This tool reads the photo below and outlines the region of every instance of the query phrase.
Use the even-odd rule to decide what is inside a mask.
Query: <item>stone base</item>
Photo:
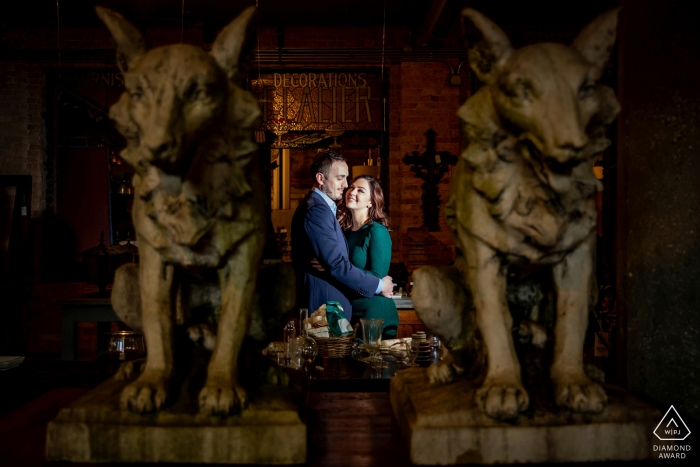
[[[535,410],[522,415],[512,423],[494,421],[483,413],[473,402],[475,389],[464,380],[441,386],[429,386],[426,369],[417,368],[400,371],[391,381],[391,403],[403,436],[409,442],[411,462],[420,465],[446,465],[472,463],[484,464],[507,463],[582,462],[618,460],[643,460],[652,458],[654,441],[659,444],[652,432],[663,416],[661,412],[617,387],[605,386],[610,402],[601,414],[576,414],[564,411],[557,413]]]
[[[119,395],[126,382],[110,379],[60,412],[55,420],[48,424],[47,437],[47,460],[52,461],[97,462],[158,462],[203,463],[280,464],[298,464],[306,462],[306,427],[300,420],[296,404],[292,402],[287,387],[267,386],[253,394],[251,404],[241,415],[225,418],[200,416],[190,403],[180,403],[158,413],[141,416],[120,410],[118,406]]]

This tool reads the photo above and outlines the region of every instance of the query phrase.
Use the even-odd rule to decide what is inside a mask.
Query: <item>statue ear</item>
[[[616,32],[619,12],[621,8],[617,7],[604,13],[591,22],[581,31],[572,44],[572,48],[578,50],[588,61],[602,69],[609,58],[616,39]]]
[[[252,51],[255,41],[253,40],[254,34],[252,19],[255,13],[255,7],[251,6],[245,10],[235,19],[220,32],[212,46],[211,54],[230,79],[235,79],[247,75],[247,66],[246,59],[248,54]]]
[[[133,63],[136,58],[144,54],[146,50],[146,43],[144,37],[134,25],[125,19],[119,14],[101,6],[96,6],[96,13],[109,30],[116,43],[117,53],[117,63],[122,72],[126,72]]]
[[[495,80],[498,68],[502,67],[513,50],[510,42],[504,31],[493,22],[477,11],[467,8],[462,13],[463,32],[466,42],[470,66],[480,80],[488,84]]]

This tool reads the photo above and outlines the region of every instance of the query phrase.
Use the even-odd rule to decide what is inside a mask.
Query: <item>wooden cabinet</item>
[[[414,332],[423,331],[427,332],[427,328],[423,324],[418,317],[413,307],[412,299],[408,298],[402,298],[400,299],[394,299],[396,304],[399,316],[399,324],[397,334],[397,338],[404,338],[411,337]]]

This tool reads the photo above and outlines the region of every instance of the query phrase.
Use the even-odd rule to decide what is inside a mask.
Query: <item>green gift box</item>
[[[353,333],[352,327],[346,318],[342,307],[340,303],[335,301],[328,301],[326,304],[326,317],[331,335],[334,337],[341,337],[349,335]]]

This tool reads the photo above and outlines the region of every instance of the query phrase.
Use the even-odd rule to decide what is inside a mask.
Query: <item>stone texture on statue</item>
[[[147,350],[145,362],[125,362],[115,377],[59,415],[49,426],[47,452],[48,459],[99,462],[117,461],[223,463],[300,463],[305,461],[305,426],[301,423],[287,383],[289,378],[260,354],[291,311],[295,300],[295,277],[290,265],[259,266],[266,229],[264,189],[251,136],[259,122],[260,110],[252,95],[241,87],[253,8],[249,8],[219,33],[209,54],[196,46],[179,44],[147,50],[142,33],[117,13],[98,7],[97,12],[117,43],[117,62],[124,76],[126,90],[109,114],[128,144],[120,155],[135,169],[133,219],[138,242],[139,263],[122,266],[116,273],[112,295],[113,308],[125,323],[144,334]]]
[[[402,433],[408,441],[411,462],[420,465],[443,465],[473,463],[481,464],[512,463],[579,462],[652,459],[654,444],[660,444],[653,434],[654,427],[662,417],[662,412],[617,388],[606,386],[610,402],[600,414],[579,414],[567,411],[554,412],[535,409],[509,422],[496,421],[475,405],[474,398],[477,386],[464,379],[454,383],[437,387],[430,384],[425,369],[409,369],[398,373],[391,381],[391,403]]]
[[[56,419],[49,423],[47,435],[47,460],[52,461],[95,462],[152,462],[270,464],[298,464],[306,461],[306,428],[299,418],[297,406],[290,398],[286,386],[264,386],[257,391],[248,408],[239,415],[230,417],[214,417],[197,413],[197,398],[179,397],[177,403],[153,415],[146,416],[119,409],[119,396],[126,383],[111,379],[61,411]]]
[[[612,90],[599,82],[615,41],[618,9],[607,12],[585,27],[570,47],[552,43],[534,44],[514,51],[503,30],[475,10],[465,9],[463,15],[470,65],[483,85],[457,112],[468,144],[463,150],[451,182],[445,218],[457,245],[456,265],[441,269],[426,267],[414,271],[413,301],[417,313],[426,326],[444,342],[450,356],[427,371],[433,384],[447,383],[463,376],[480,382],[480,387],[468,395],[490,418],[515,419],[530,406],[531,391],[543,385],[543,378],[550,378],[554,388],[552,399],[562,409],[584,413],[599,413],[606,407],[606,392],[584,372],[583,347],[589,310],[595,303],[594,255],[596,218],[594,194],[603,188],[593,173],[593,166],[611,142],[604,135],[620,109]],[[546,363],[550,371],[533,371]],[[521,367],[520,357],[529,363]],[[467,407],[472,401],[461,400]]]
[[[139,378],[125,387],[121,395],[121,407],[140,413],[156,412],[172,402],[173,382],[177,364],[174,360],[176,325],[196,325],[189,333],[213,345],[207,378],[200,392],[199,403],[202,413],[226,415],[238,413],[247,403],[246,391],[237,379],[239,355],[249,327],[259,261],[265,237],[265,194],[256,162],[251,164],[257,147],[250,138],[259,121],[260,111],[252,95],[239,86],[247,34],[255,8],[249,8],[220,32],[209,53],[190,45],[173,45],[147,50],[143,36],[134,26],[118,14],[99,6],[96,11],[116,41],[118,65],[124,74],[126,91],[111,109],[109,115],[128,143],[120,156],[135,169],[133,219],[139,247],[139,266],[126,265],[117,272],[113,294],[114,309],[127,323],[142,329],[148,350],[147,362]]]

